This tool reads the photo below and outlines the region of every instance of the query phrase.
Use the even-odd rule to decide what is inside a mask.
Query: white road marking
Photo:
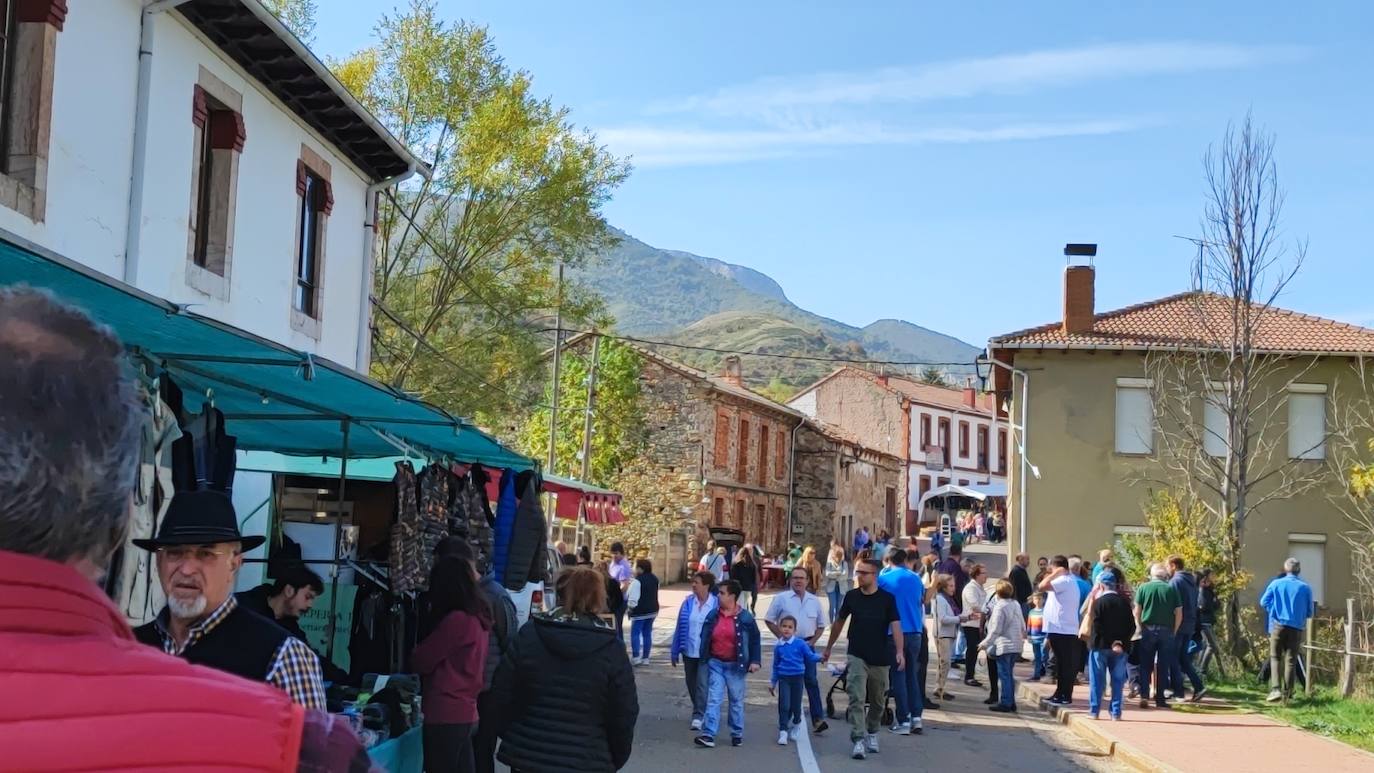
[[[804,720],[800,727],[795,743],[803,773],[821,773],[820,769],[810,742],[810,735],[807,724]]]

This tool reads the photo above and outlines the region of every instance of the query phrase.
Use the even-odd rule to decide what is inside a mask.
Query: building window
[[[198,83],[193,87],[192,121],[194,133],[191,184],[191,204],[188,221],[187,283],[198,291],[225,301],[229,300],[229,277],[231,273],[239,162],[246,139],[246,131],[241,112],[243,97],[202,67]]]
[[[51,116],[57,34],[62,31],[67,13],[66,0],[0,0],[0,22],[3,26],[0,42],[0,204],[38,222],[43,222],[46,216],[47,172],[51,127]]]
[[[1288,455],[1290,459],[1321,460],[1325,458],[1326,386],[1317,384],[1291,384],[1289,388],[1288,405]]]
[[[1008,435],[1006,430],[998,430],[998,473],[1005,474],[1007,466],[1008,450]]]
[[[1222,384],[1213,383],[1203,397],[1203,449],[1206,454],[1215,458],[1225,457],[1229,441],[1228,418],[1225,406],[1225,395]]]
[[[960,479],[957,484],[960,486],[966,487],[970,485],[970,481],[966,479]]]
[[[766,486],[768,482],[769,454],[769,450],[770,430],[766,427],[760,427],[759,438],[758,465],[759,465],[758,476],[760,486]]]
[[[775,435],[775,456],[774,471],[775,479],[782,480],[786,475],[786,436],[783,430],[779,429]]]
[[[723,471],[728,469],[729,457],[730,419],[729,414],[722,410],[717,410],[715,420],[714,445],[712,454],[714,466],[717,470]]]
[[[923,453],[927,450],[931,443],[931,421],[930,416],[926,414],[922,414],[920,422],[920,446]]]
[[[1153,448],[1154,416],[1148,380],[1135,378],[1118,378],[1116,388],[1115,453],[1139,455],[1152,453]]]
[[[774,507],[774,522],[770,531],[772,541],[774,546],[779,550],[785,547],[786,543],[786,522],[783,507]]]
[[[931,488],[931,477],[926,475],[919,476],[918,497],[918,503],[920,497],[923,497]]]
[[[969,458],[969,422],[960,421],[959,424],[959,454],[960,458]]]
[[[734,522],[730,525],[732,528],[743,529],[744,524],[746,503],[744,499],[737,499],[734,515]]]
[[[887,527],[901,533],[899,529],[900,525],[896,523],[897,505],[897,488],[889,486],[885,488],[885,523]]]
[[[303,144],[296,166],[297,217],[295,241],[292,310],[293,328],[316,339],[320,338],[326,271],[326,239],[329,219],[334,204],[331,177],[331,168],[326,160]]]
[[[719,497],[714,499],[712,519],[712,524],[719,526],[723,525],[725,500]]]
[[[738,441],[738,447],[736,455],[736,474],[735,479],[740,483],[748,483],[747,473],[750,445],[750,423],[741,417],[739,424]]]
[[[950,464],[950,420],[946,418],[940,418],[938,421],[938,443],[943,459],[943,465],[947,468]]]
[[[1311,588],[1314,604],[1325,607],[1324,592],[1326,534],[1290,533],[1288,537],[1288,556],[1297,559],[1300,564],[1300,576]]]
[[[977,431],[977,469],[981,471],[987,471],[989,463],[988,453],[989,429],[985,426],[978,426]]]
[[[950,478],[944,477],[939,477],[937,480],[938,487],[942,487],[946,486],[950,484]]]

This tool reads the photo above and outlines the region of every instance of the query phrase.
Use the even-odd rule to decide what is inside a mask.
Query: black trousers
[[[487,704],[489,693],[483,692],[478,699],[479,723],[472,737],[472,747],[476,773],[495,773],[495,755],[498,738],[492,723],[484,721],[488,714]]]
[[[965,681],[971,681],[975,679],[979,648],[983,635],[981,627],[963,626],[962,630],[965,636],[966,648],[964,661]],[[989,668],[990,677],[995,681],[995,668]]]
[[[1072,701],[1074,688],[1080,667],[1078,662],[1081,642],[1077,635],[1052,633],[1047,636],[1057,662],[1056,674],[1057,686],[1053,697],[1066,701]]]
[[[474,773],[475,769],[472,741],[472,735],[475,725],[470,723],[462,724],[431,724],[427,723],[423,726],[422,735],[425,773]]]

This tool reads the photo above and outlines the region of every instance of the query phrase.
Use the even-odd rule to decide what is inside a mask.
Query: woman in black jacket
[[[572,771],[611,773],[623,767],[630,757],[638,707],[634,675],[623,645],[599,616],[605,609],[605,584],[597,570],[573,566],[560,575],[560,606],[547,616],[533,616],[521,630],[497,672],[490,692],[502,741],[497,758],[517,773]]]
[[[730,578],[738,582],[741,587],[741,595],[740,604],[748,608],[753,615],[757,600],[759,565],[752,546],[743,545],[730,570]]]

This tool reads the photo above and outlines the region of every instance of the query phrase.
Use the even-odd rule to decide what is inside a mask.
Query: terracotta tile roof
[[[1058,322],[994,337],[989,344],[994,348],[1110,348],[1133,349],[1164,348],[1211,348],[1227,346],[1233,313],[1231,298],[1213,293],[1188,292],[1096,315],[1091,333],[1066,334]],[[1273,352],[1326,354],[1331,353],[1374,354],[1374,330],[1292,311],[1271,307],[1259,314],[1255,341],[1256,349]]]
[[[899,457],[869,446],[855,433],[846,428],[813,418],[807,418],[805,424],[829,439],[858,448],[865,452],[900,461]]]
[[[976,398],[977,407],[971,409],[965,404],[962,389],[934,385],[895,375],[884,375],[852,366],[844,366],[837,369],[813,384],[801,390],[791,401],[796,402],[798,397],[841,375],[859,377],[871,382],[880,388],[902,396],[916,403],[933,407],[991,414],[995,411],[995,396],[991,393],[979,393]]]

